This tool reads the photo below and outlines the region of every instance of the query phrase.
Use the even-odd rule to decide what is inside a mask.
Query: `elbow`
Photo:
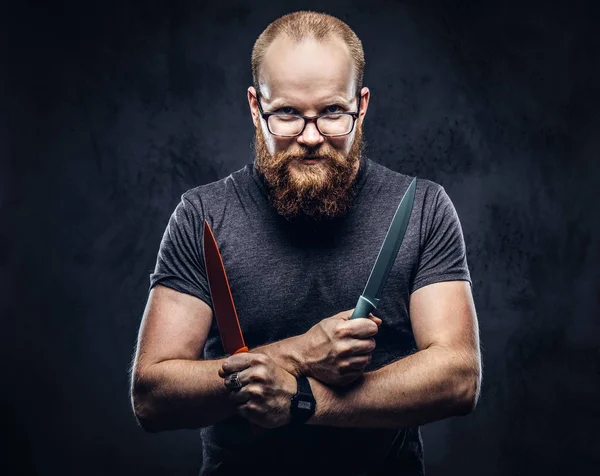
[[[157,424],[151,408],[151,404],[144,398],[132,391],[131,398],[132,407],[134,416],[140,428],[149,433],[155,433],[160,431]]]
[[[156,433],[162,431],[155,414],[152,410],[151,404],[145,399],[133,395],[131,397],[134,416],[139,426],[147,433]]]
[[[164,430],[160,424],[156,407],[152,397],[150,385],[146,384],[139,378],[134,376],[131,387],[130,395],[130,399],[134,416],[139,426],[147,433],[156,433]]]
[[[457,416],[465,416],[471,413],[475,410],[479,399],[481,383],[481,372],[477,369],[471,369],[462,374],[460,381],[457,385],[457,390],[455,398],[456,410]]]
[[[204,420],[207,418],[190,419],[194,423],[190,424],[188,420],[184,420],[179,416],[175,415],[170,412],[161,412],[152,398],[136,396],[132,394],[131,398],[134,416],[137,422],[139,427],[147,433],[156,433],[184,429],[194,429],[206,427],[213,424]]]
[[[191,429],[202,428],[212,424],[204,413],[193,415],[188,414],[184,416],[171,408],[172,407],[170,399],[156,396],[160,388],[158,383],[149,383],[141,379],[137,379],[131,384],[130,399],[132,408],[135,419],[139,426],[143,430],[147,433],[156,433],[182,429]]]

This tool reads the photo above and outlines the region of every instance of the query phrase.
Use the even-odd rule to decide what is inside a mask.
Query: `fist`
[[[297,391],[296,378],[278,365],[269,356],[259,353],[247,352],[230,356],[224,360],[219,371],[219,376],[223,379],[223,383],[229,392],[229,398],[236,406],[238,414],[244,417],[255,425],[265,428],[275,428],[287,424],[291,419],[290,406],[291,398]]]
[[[371,314],[366,318],[358,318],[350,320],[353,309],[328,317],[316,324],[303,335],[304,346],[303,350],[304,364],[303,373],[330,385],[347,385],[359,378],[367,365],[371,362],[371,354],[376,346],[374,338],[382,321],[378,318]]]

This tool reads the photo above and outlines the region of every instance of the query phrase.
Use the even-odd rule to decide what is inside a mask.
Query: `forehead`
[[[259,89],[266,102],[273,104],[283,102],[292,102],[300,106],[307,106],[336,97],[350,101],[354,95],[355,81],[355,74],[353,61],[348,47],[342,40],[336,37],[324,40],[305,39],[298,43],[291,40],[285,35],[281,35],[271,43],[264,56],[261,69]]]

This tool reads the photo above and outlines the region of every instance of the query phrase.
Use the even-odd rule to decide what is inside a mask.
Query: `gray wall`
[[[593,1],[509,2],[356,1],[352,2],[252,2],[164,2],[13,2],[0,17],[2,34],[0,161],[0,313],[2,317],[3,407],[10,474],[65,474],[194,475],[200,463],[198,431],[181,431],[149,436],[136,426],[128,399],[128,371],[159,242],[170,214],[184,190],[225,177],[252,160],[250,145],[253,129],[246,100],[252,42],[267,24],[283,13],[306,8],[324,10],[346,21],[363,41],[367,62],[365,82],[373,92],[365,127],[368,157],[395,170],[442,183],[454,202],[463,225],[480,324],[485,369],[482,396],[475,414],[428,425],[423,430],[429,475],[587,474],[599,466],[600,326],[598,185],[600,141],[600,78],[598,10]]]

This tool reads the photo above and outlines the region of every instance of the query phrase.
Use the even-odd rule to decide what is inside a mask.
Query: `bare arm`
[[[467,414],[474,409],[478,398],[481,378],[481,368],[477,320],[469,284],[463,281],[434,283],[419,289],[411,295],[410,312],[412,326],[418,348],[416,353],[369,373],[351,385],[342,389],[331,388],[313,379],[309,379],[317,402],[317,411],[307,423],[311,424],[346,427],[401,427],[417,425],[451,416]]]
[[[195,297],[158,285],[151,290],[140,328],[131,381],[131,399],[136,418],[145,430],[153,432],[174,429],[189,429],[207,426],[223,420],[235,413],[235,406],[227,398],[228,393],[218,373],[222,360],[202,360],[202,353],[210,328],[213,316],[211,308],[203,301]],[[267,354],[290,373],[297,374],[301,358],[301,344],[297,336],[256,349],[262,353]]]
[[[218,398],[223,395],[220,379],[213,377],[217,375],[218,361],[200,360],[212,319],[212,310],[206,303],[195,297],[158,285],[151,290],[140,328],[131,381],[131,395],[134,412],[141,426],[148,431],[157,431],[169,429],[202,427],[212,423],[212,419],[221,420],[234,412],[226,403],[226,399]]]

